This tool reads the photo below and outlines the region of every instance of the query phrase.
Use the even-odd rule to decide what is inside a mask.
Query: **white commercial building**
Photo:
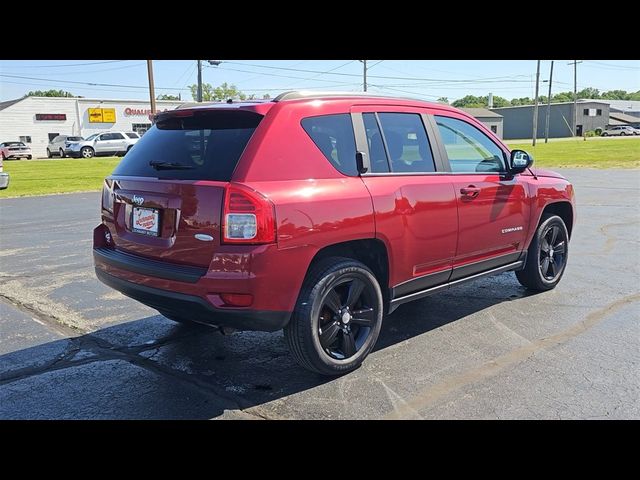
[[[63,134],[87,137],[92,134],[104,131],[135,131],[143,135],[151,126],[151,109],[149,101],[137,100],[121,100],[86,98],[44,97],[26,97],[15,100],[0,102],[0,142],[13,141],[22,141],[31,146],[34,157],[46,157],[46,149],[49,141],[57,135]],[[157,100],[156,105],[157,111],[171,110],[187,102],[181,101],[165,101]]]

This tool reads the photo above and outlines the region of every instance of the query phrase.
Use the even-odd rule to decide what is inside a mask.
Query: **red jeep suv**
[[[449,106],[413,100],[354,94],[287,92],[270,101],[191,105],[156,115],[155,123],[103,183],[101,224],[95,228],[93,251],[96,273],[100,281],[153,308],[174,321],[203,323],[228,329],[273,331],[283,329],[294,358],[303,366],[320,374],[335,375],[355,369],[374,348],[384,315],[406,303],[486,275],[514,270],[521,284],[538,292],[556,287],[564,272],[575,214],[573,186],[559,174],[530,168],[533,159],[523,150],[511,151],[490,131],[468,114]]]

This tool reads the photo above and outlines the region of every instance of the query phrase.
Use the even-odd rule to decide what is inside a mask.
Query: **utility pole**
[[[202,102],[202,62],[201,60],[197,60],[197,102]]]
[[[367,60],[363,60],[363,91],[366,92],[367,90]]]
[[[533,118],[533,129],[532,142],[532,146],[536,146],[536,142],[538,119],[538,115],[539,93],[539,88],[540,66],[540,60],[538,60],[537,63],[536,81],[535,94],[535,100]]]
[[[155,116],[156,110],[156,106],[155,91],[154,84],[153,71],[152,60],[147,60],[148,77],[149,85],[149,90],[151,110],[151,114]]]
[[[551,64],[549,78],[549,84],[548,95],[547,108],[545,126],[545,143],[548,143],[549,130],[550,116],[550,109],[552,90],[552,86],[553,70],[554,62],[552,59]]]
[[[567,64],[570,65],[574,65],[574,108],[573,123],[572,127],[573,129],[572,136],[576,137],[577,121],[577,64],[583,62],[575,60]]]
[[[360,60],[361,63],[363,63],[363,91],[366,92],[367,92],[367,60]]]

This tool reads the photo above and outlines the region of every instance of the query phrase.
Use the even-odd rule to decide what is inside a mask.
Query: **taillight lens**
[[[103,184],[102,195],[102,208],[106,210],[111,213],[113,213],[113,193],[109,181],[105,180]]]
[[[270,200],[254,190],[238,184],[231,184],[226,188],[223,215],[222,242],[229,244],[257,244],[274,243],[276,239],[276,230],[274,206]]]

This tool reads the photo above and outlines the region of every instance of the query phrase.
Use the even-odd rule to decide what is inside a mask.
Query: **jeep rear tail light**
[[[247,187],[237,184],[231,184],[226,188],[222,222],[222,243],[229,244],[259,244],[274,243],[276,239],[276,230],[274,206],[271,201],[259,193]]]

